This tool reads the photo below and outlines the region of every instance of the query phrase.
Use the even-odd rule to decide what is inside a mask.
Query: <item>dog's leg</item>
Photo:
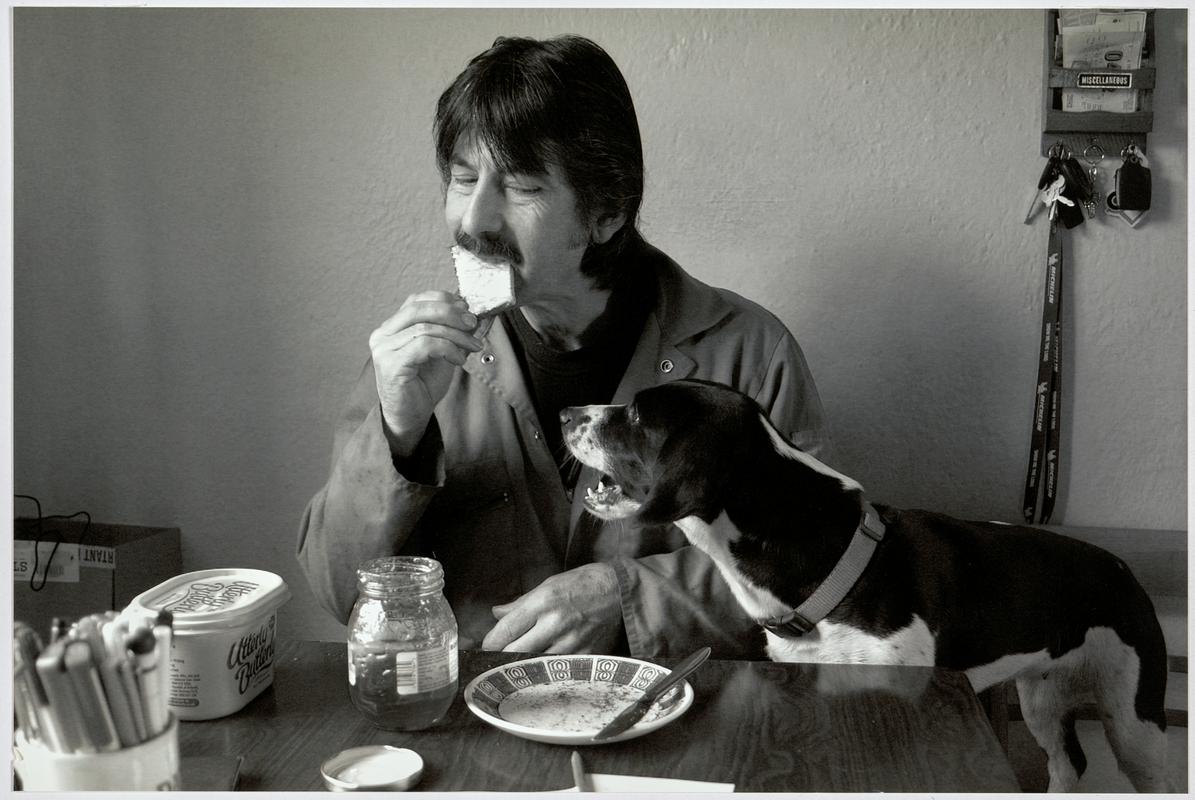
[[[1088,632],[1084,649],[1087,653],[1087,671],[1095,702],[1109,743],[1120,768],[1139,792],[1169,792],[1166,765],[1168,745],[1163,724],[1165,719],[1162,699],[1165,695],[1166,676],[1164,645],[1158,645],[1146,666],[1136,649],[1125,644],[1112,629],[1098,628]],[[1138,713],[1138,700],[1152,712],[1152,719],[1142,719]]]
[[[1066,686],[1066,677],[1048,672],[1036,672],[1015,679],[1022,712],[1027,727],[1047,755],[1049,779],[1048,790],[1052,792],[1071,792],[1086,767],[1086,758],[1078,741],[1075,729],[1072,697]]]
[[[1138,720],[1135,715],[1117,718],[1105,717],[1103,721],[1105,732],[1119,766],[1138,792],[1171,792],[1166,770],[1167,752],[1167,736],[1155,723]]]
[[[1109,660],[1102,664],[1096,694],[1096,702],[1107,738],[1120,768],[1138,792],[1169,792],[1166,764],[1168,745],[1165,731],[1154,721],[1143,720],[1138,717],[1135,702],[1139,681],[1146,678],[1140,674],[1140,663],[1135,652],[1128,648],[1119,651],[1105,653]],[[1164,712],[1160,707],[1156,712],[1159,719],[1163,718]],[[1164,686],[1154,694],[1164,696]]]

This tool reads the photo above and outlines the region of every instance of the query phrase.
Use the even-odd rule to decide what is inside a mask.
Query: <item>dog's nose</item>
[[[562,425],[566,425],[570,423],[572,418],[570,409],[567,408],[560,411],[559,416],[560,421]]]

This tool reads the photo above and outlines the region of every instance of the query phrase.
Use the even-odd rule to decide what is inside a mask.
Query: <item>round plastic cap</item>
[[[423,759],[413,750],[384,745],[349,748],[324,761],[321,771],[326,787],[332,791],[399,791],[411,788],[419,782],[423,771]]]

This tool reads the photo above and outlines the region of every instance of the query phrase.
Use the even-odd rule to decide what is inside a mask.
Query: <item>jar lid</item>
[[[180,574],[136,596],[123,613],[151,618],[163,610],[172,612],[174,633],[179,634],[194,633],[238,627],[254,617],[268,615],[289,599],[290,593],[282,577],[268,571],[240,568],[219,568]]]
[[[416,785],[421,778],[423,770],[423,759],[414,751],[389,745],[352,747],[337,753],[322,764],[321,771],[326,787],[332,791],[403,791]]]

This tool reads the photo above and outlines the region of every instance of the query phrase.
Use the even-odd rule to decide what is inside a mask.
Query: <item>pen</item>
[[[155,636],[149,628],[141,627],[126,637],[125,646],[133,656],[136,664],[136,674],[148,735],[152,738],[166,728],[167,721],[166,698],[162,695]]]
[[[33,700],[38,705],[45,705],[47,701],[44,689],[41,685],[35,670],[35,663],[42,650],[42,643],[36,632],[27,624],[17,621],[14,624],[14,671],[26,670],[28,684],[33,693]]]
[[[40,740],[45,739],[42,729],[42,722],[37,713],[37,693],[35,689],[37,674],[32,672],[32,661],[26,657],[25,641],[30,634],[36,639],[37,634],[21,621],[13,624],[12,645],[12,683],[13,689],[12,706],[17,715],[17,727],[25,731],[25,739]],[[37,658],[36,648],[32,657]]]
[[[82,721],[79,717],[79,708],[70,679],[63,669],[62,663],[65,640],[60,639],[51,643],[37,658],[35,664],[36,672],[48,698],[50,716],[55,720],[60,737],[61,752],[81,752],[84,747]]]
[[[123,661],[127,663],[127,656],[119,654],[109,654],[100,666],[100,677],[117,734],[123,747],[130,747],[143,741],[134,717],[134,707],[128,694],[125,682],[121,674],[119,665]]]
[[[67,641],[63,657],[64,666],[73,686],[88,745],[98,752],[117,750],[120,746],[114,723],[95,663],[90,643],[83,638]]]
[[[100,631],[104,646],[107,655],[119,654],[124,652],[123,641],[127,632],[122,621],[114,619],[106,621],[100,625]]]
[[[42,651],[42,641],[32,627],[18,621],[14,626],[14,679],[17,692],[24,700],[27,718],[31,727],[26,729],[28,735],[35,727],[37,737],[52,751],[61,751],[63,747],[59,728],[48,704],[48,697],[36,670],[36,662]]]
[[[173,615],[171,611],[163,610],[159,613],[152,630],[154,636],[157,661],[157,673],[159,677],[159,690],[163,705],[168,714],[169,709],[172,636]],[[168,716],[163,724],[168,724]]]
[[[579,792],[589,792],[593,791],[589,778],[585,773],[584,766],[581,755],[578,751],[574,750],[571,757],[571,765],[575,784]]]
[[[51,622],[50,639],[51,644],[52,644],[65,636],[69,630],[70,626],[68,620],[58,617],[54,617]]]
[[[75,639],[86,641],[89,645],[94,664],[98,667],[106,655],[106,648],[102,635],[99,622],[103,619],[97,615],[89,615],[78,620],[72,630],[72,634]]]
[[[145,718],[145,714],[136,676],[136,667],[127,654],[115,656],[115,664],[117,675],[124,688],[124,695],[127,699],[138,742],[147,741],[150,737]]]

